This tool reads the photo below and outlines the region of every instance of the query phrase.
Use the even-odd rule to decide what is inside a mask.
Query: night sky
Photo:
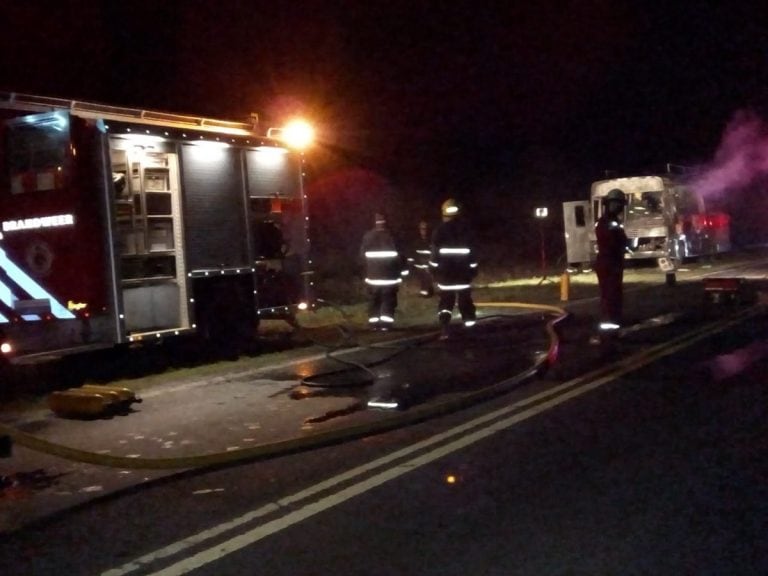
[[[525,231],[533,206],[545,204],[555,213],[561,201],[587,198],[589,184],[610,169],[622,173],[645,171],[669,162],[712,168],[726,132],[747,115],[756,134],[751,140],[762,148],[768,109],[768,5],[764,2],[654,2],[595,0],[548,2],[444,1],[215,1],[45,2],[0,0],[0,90],[21,92],[236,119],[258,111],[267,127],[297,113],[311,118],[319,128],[320,144],[313,159],[318,193],[337,203],[360,198],[364,207],[386,194],[391,205],[416,218],[450,194],[469,205],[481,225],[496,232],[511,228]],[[747,182],[752,186],[764,180],[761,172]]]

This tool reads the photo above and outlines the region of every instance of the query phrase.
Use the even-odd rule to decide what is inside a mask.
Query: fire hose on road
[[[180,470],[220,467],[313,449],[392,430],[454,412],[505,393],[538,375],[558,358],[560,340],[555,326],[568,315],[565,311],[555,306],[501,302],[480,302],[478,307],[516,308],[542,312],[555,315],[546,325],[550,343],[549,349],[528,369],[516,375],[481,389],[431,405],[424,405],[402,412],[384,414],[373,422],[320,432],[300,437],[222,452],[164,458],[149,458],[121,456],[92,452],[52,442],[0,423],[0,435],[12,438],[13,442],[28,449],[79,462],[122,469]],[[753,306],[724,319],[712,322],[665,342],[655,345],[590,372],[558,387],[561,388],[610,375],[614,377],[637,369],[660,358],[670,355],[692,344],[755,316],[762,311],[762,306]]]

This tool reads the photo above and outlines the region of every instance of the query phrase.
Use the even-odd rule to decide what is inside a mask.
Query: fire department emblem
[[[36,240],[29,245],[25,253],[25,260],[29,271],[34,275],[38,277],[46,276],[51,270],[54,256],[50,246],[45,242],[41,240]]]

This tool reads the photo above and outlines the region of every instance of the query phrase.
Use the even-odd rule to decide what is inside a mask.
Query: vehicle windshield
[[[636,216],[660,216],[663,214],[662,191],[647,191],[643,192],[635,192],[628,195],[628,204],[627,209],[629,214]]]
[[[63,185],[69,139],[69,125],[67,116],[59,112],[54,112],[27,116],[10,120],[5,123],[5,133],[6,175],[8,179],[3,181],[3,189],[8,189],[13,194],[19,194],[60,189]]]

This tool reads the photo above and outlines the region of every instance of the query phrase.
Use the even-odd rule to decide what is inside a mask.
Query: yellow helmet
[[[457,215],[460,211],[460,206],[454,199],[450,198],[443,202],[441,209],[441,214],[445,217],[452,217]]]

